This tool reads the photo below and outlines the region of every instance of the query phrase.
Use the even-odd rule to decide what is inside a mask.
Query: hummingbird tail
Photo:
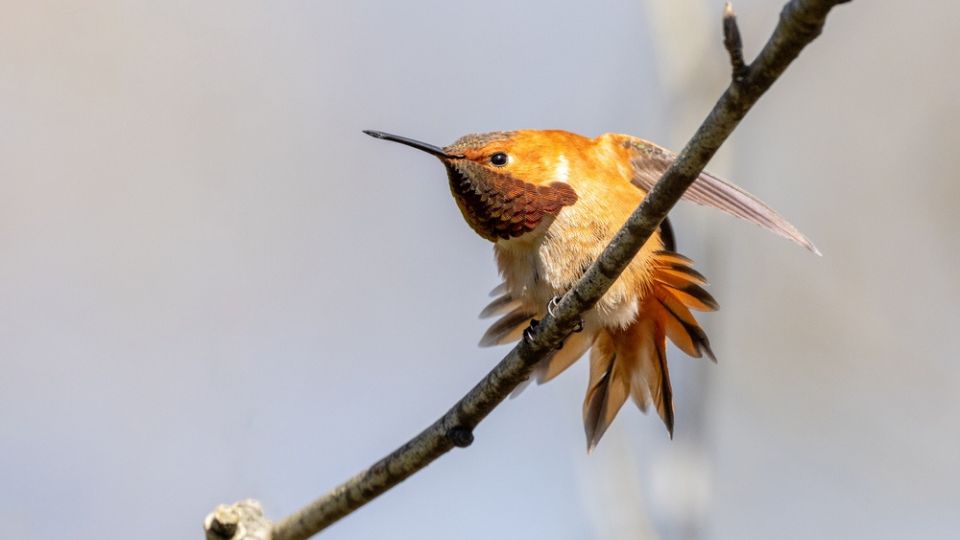
[[[523,306],[513,307],[513,300],[506,296],[496,299],[482,311],[481,317],[491,316],[498,313],[502,306],[513,308],[492,324],[482,337],[479,343],[479,347],[491,347],[517,341],[522,337],[524,329],[528,327],[535,314],[528,311]]]
[[[707,336],[689,310],[710,311],[717,309],[717,303],[703,287],[706,283],[704,277],[690,266],[692,261],[672,251],[661,251],[656,254],[652,287],[644,294],[637,318],[625,329],[603,329],[596,335],[590,357],[590,380],[583,407],[584,426],[589,450],[593,450],[629,396],[644,413],[652,405],[663,420],[672,438],[674,423],[672,392],[665,350],[667,336],[679,348],[692,357],[707,356],[715,361]]]

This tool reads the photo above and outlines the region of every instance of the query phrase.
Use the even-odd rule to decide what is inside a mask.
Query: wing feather
[[[776,234],[793,241],[818,255],[819,251],[808,238],[774,210],[742,188],[704,171],[683,195],[682,199],[701,205],[715,208],[765,228]],[[651,142],[631,137],[629,141],[634,155],[632,162],[634,173],[632,183],[645,191],[649,191],[676,158],[675,154]]]

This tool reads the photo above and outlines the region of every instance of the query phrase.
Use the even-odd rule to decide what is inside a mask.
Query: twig
[[[744,62],[742,47],[742,42],[735,14],[731,3],[726,1],[724,9],[723,20],[724,44],[729,54],[732,70],[732,78],[734,82],[739,83],[745,79],[749,71],[749,67]]]
[[[465,448],[473,442],[473,429],[522,382],[528,378],[532,367],[558,347],[577,325],[581,314],[592,307],[610,287],[749,110],[806,46],[820,34],[828,12],[836,5],[850,0],[792,0],[783,7],[778,25],[759,55],[749,67],[743,64],[739,35],[731,9],[725,10],[724,26],[725,38],[734,72],[734,79],[692,138],[599,257],[579,281],[560,301],[556,308],[487,375],[445,414],[421,433],[369,468],[303,508],[275,524],[272,531],[272,540],[303,540],[322,530],[404,480],[456,446]]]

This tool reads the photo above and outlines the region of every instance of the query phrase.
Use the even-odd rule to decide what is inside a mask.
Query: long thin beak
[[[428,153],[442,159],[455,159],[461,157],[447,154],[439,147],[426,143],[405,137],[374,130],[363,130],[364,133],[372,137],[385,140],[399,143]]]

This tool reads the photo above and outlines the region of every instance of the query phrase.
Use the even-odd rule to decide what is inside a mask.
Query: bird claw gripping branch
[[[558,295],[551,298],[551,300],[547,304],[547,311],[552,317],[556,317],[555,310],[559,304],[560,300],[563,296]],[[577,320],[577,322],[572,331],[574,333],[581,333],[584,329],[584,322],[582,318]]]

